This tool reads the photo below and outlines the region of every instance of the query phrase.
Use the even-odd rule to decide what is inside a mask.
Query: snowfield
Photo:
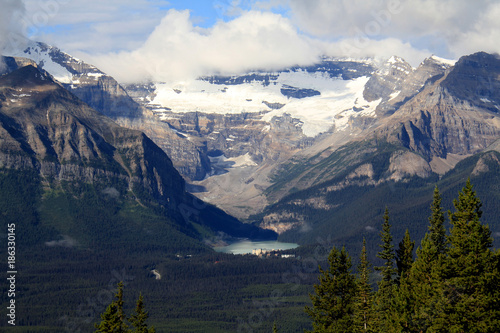
[[[267,86],[258,81],[236,85],[225,85],[215,84],[202,80],[195,80],[173,84],[165,83],[156,83],[156,97],[149,103],[156,106],[160,105],[174,112],[197,112],[223,114],[253,112],[266,112],[261,119],[268,122],[275,116],[279,117],[286,113],[302,122],[302,131],[307,136],[312,137],[329,130],[334,125],[336,130],[344,130],[347,126],[349,117],[361,115],[372,116],[380,101],[368,102],[364,100],[363,93],[364,87],[369,78],[363,77],[353,80],[344,80],[340,78],[331,78],[327,73],[319,72],[310,73],[305,71],[299,71],[275,73],[278,77]],[[319,91],[320,95],[300,99],[286,97],[281,93],[281,89],[287,86],[303,89],[311,89]],[[263,102],[284,104],[281,109],[272,109]]]

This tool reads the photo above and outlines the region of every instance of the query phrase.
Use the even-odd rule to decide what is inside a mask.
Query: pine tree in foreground
[[[384,261],[384,265],[382,266],[375,267],[376,270],[380,271],[382,279],[378,283],[378,290],[375,295],[374,309],[377,316],[376,321],[376,325],[381,332],[388,332],[389,328],[390,314],[390,309],[393,299],[395,283],[394,276],[396,274],[396,270],[394,267],[394,262],[395,258],[394,247],[392,243],[393,238],[391,232],[391,225],[389,219],[389,212],[387,206],[384,215],[384,220],[381,233],[380,233],[382,244],[380,245],[381,251],[376,255]]]
[[[143,298],[141,294],[136,304],[135,313],[128,318],[129,321],[134,329],[130,330],[125,322],[126,319],[123,310],[124,301],[123,300],[123,282],[119,282],[117,292],[115,296],[115,300],[108,306],[106,310],[101,316],[101,322],[95,325],[96,330],[95,333],[155,333],[155,328],[148,329],[146,322],[148,315],[144,309]]]
[[[403,240],[399,243],[399,247],[396,251],[396,262],[398,273],[398,279],[400,279],[407,276],[411,267],[413,263],[413,250],[416,242],[411,240],[410,235],[407,228]]]
[[[354,313],[355,309],[356,287],[355,277],[351,272],[351,260],[344,246],[339,252],[334,246],[328,257],[329,267],[326,271],[319,267],[320,274],[319,278],[320,284],[314,285],[315,293],[310,295],[313,307],[306,306],[305,311],[311,318],[313,322],[313,332],[353,332],[355,328]]]
[[[136,306],[135,313],[128,319],[132,327],[136,328],[131,332],[142,333],[154,333],[156,332],[154,328],[148,329],[146,322],[147,318],[149,317],[148,313],[144,310],[143,297],[141,293],[137,301]]]
[[[105,333],[123,333],[127,332],[128,327],[125,323],[125,317],[123,313],[123,282],[118,282],[118,289],[115,295],[115,300],[108,306],[106,310],[101,316],[101,322],[95,325],[96,333],[100,332]]]
[[[444,294],[443,287],[444,285],[443,268],[445,256],[447,250],[446,233],[444,226],[444,215],[441,206],[441,198],[439,190],[436,185],[434,192],[428,230],[416,252],[417,257],[410,270],[407,287],[411,290],[407,291],[414,296],[413,314],[411,320],[411,325],[416,332],[425,332],[428,330],[435,332],[446,331],[446,322],[443,314],[444,302]]]
[[[445,314],[449,330],[453,332],[498,332],[500,322],[498,298],[499,294],[498,289],[499,278],[498,269],[498,256],[490,249],[492,245],[491,231],[487,225],[483,225],[480,221],[482,213],[481,208],[482,204],[477,196],[469,179],[459,195],[458,199],[454,200],[455,212],[449,212],[451,227],[449,239],[450,245],[445,265],[445,291],[446,301]]]
[[[441,205],[441,196],[437,185],[434,190],[433,197],[433,201],[431,207],[431,215],[429,218],[429,225],[428,230],[430,245],[435,248],[436,256],[443,254],[446,252],[447,243],[446,238],[446,230],[444,225],[445,217]]]
[[[357,290],[358,292],[356,302],[356,332],[362,332],[366,333],[370,332],[374,332],[372,307],[373,305],[373,292],[370,283],[370,272],[371,274],[370,264],[368,260],[366,246],[366,241],[364,238],[358,269]]]
[[[390,318],[386,327],[389,327],[391,332],[412,332],[414,306],[415,304],[415,297],[409,276],[410,271],[413,264],[413,251],[415,242],[411,240],[410,235],[408,230],[406,230],[403,240],[399,243],[399,247],[397,251],[396,261],[398,272],[397,283],[393,288],[393,296],[390,303],[390,309],[387,316]]]

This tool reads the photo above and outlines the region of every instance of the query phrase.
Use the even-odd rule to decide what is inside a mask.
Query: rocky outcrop
[[[408,177],[415,176],[422,178],[427,178],[432,174],[432,170],[429,164],[425,159],[418,155],[410,152],[400,152],[393,153],[389,161],[390,164],[388,169],[390,176],[386,179],[390,180],[399,181],[403,180]]]
[[[401,91],[403,83],[408,76],[413,72],[412,66],[399,57],[393,56],[375,72],[365,86],[363,96],[369,102],[382,99],[382,101],[386,101],[390,99],[392,94],[396,92]]]
[[[285,85],[280,89],[281,93],[282,94],[287,97],[295,98],[300,99],[308,97],[316,96],[322,94],[318,91],[313,89],[303,89],[291,86]]]
[[[496,169],[494,168],[500,166],[500,160],[496,154],[490,152],[485,154],[479,158],[471,174],[474,176],[478,176],[482,173],[486,173],[490,171],[490,169]]]
[[[441,85],[449,94],[478,108],[487,110],[497,114],[500,112],[500,56],[483,52],[479,52],[474,54],[460,58]]]
[[[446,159],[448,154],[468,155],[479,153],[497,140],[500,135],[500,115],[496,110],[498,101],[494,98],[488,99],[488,103],[482,101],[480,96],[473,97],[470,92],[481,90],[482,82],[490,82],[491,89],[490,93],[494,95],[496,87],[500,84],[498,78],[500,74],[500,60],[493,61],[495,57],[488,58],[492,63],[488,63],[478,66],[477,58],[484,55],[478,54],[461,58],[455,67],[445,72],[442,77],[432,81],[428,81],[424,89],[399,108],[394,114],[383,120],[382,124],[375,134],[387,136],[390,142],[398,142],[411,150],[419,153],[429,161],[436,157]]]
[[[426,59],[419,65],[417,69],[411,71],[409,75],[408,74],[396,90],[392,92],[389,99],[383,102],[378,106],[377,110],[379,114],[392,114],[417,94],[422,91],[427,84],[431,84],[444,76],[446,70],[448,70],[451,66],[449,61],[445,62],[441,59],[433,56]]]
[[[269,123],[261,120],[263,114],[255,113],[230,114],[226,115],[198,113],[200,112],[176,113],[164,111],[162,115],[162,126],[168,127],[176,135],[168,135],[163,131],[154,132],[153,128],[143,124],[140,128],[145,130],[155,141],[161,147],[176,161],[176,166],[183,175],[193,180],[200,180],[214,173],[209,157],[223,155],[229,158],[241,156],[248,154],[255,163],[276,162],[304,147],[310,145],[313,140],[304,136],[299,126],[300,122],[287,115],[280,117],[274,117]]]
[[[32,60],[27,58],[13,57],[5,57],[0,55],[0,76],[11,72],[22,67],[29,65],[37,66],[35,61]]]

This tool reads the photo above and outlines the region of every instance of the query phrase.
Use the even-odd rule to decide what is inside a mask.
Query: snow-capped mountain
[[[194,185],[192,189],[202,198],[218,205],[236,216],[246,217],[293,190],[307,187],[333,175],[333,169],[303,181],[289,180],[279,192],[274,189],[277,177],[292,172],[295,165],[305,158],[311,163],[321,165],[322,161],[344,145],[369,140],[385,140],[406,147],[411,153],[395,156],[391,164],[395,171],[387,179],[399,181],[411,176],[426,177],[432,173],[444,173],[465,157],[486,148],[496,137],[498,128],[495,111],[498,106],[493,77],[479,78],[471,96],[459,89],[462,84],[474,85],[472,81],[462,80],[458,74],[476,67],[464,65],[474,58],[460,62],[460,70],[456,70],[455,62],[434,56],[427,58],[416,69],[396,55],[381,63],[368,59],[339,59],[325,58],[313,66],[288,68],[274,72],[257,71],[233,76],[210,76],[182,82],[155,82],[131,84],[124,87],[97,68],[45,44],[31,43],[27,48],[11,55],[29,58],[47,71],[65,87],[94,108],[125,126],[143,131],[169,155],[179,172]],[[438,108],[447,115],[449,109],[458,108],[465,110],[464,103],[470,104],[474,112],[457,113],[454,119],[444,116],[442,125],[430,110]],[[457,127],[462,123],[458,119],[466,121],[469,133],[476,133],[473,139]],[[455,144],[459,137],[445,133],[463,133],[466,145]],[[434,108],[436,96],[450,99]],[[470,74],[479,77],[486,75],[482,72]],[[411,169],[403,160],[411,161]],[[488,61],[490,67],[496,61]]]
[[[345,128],[349,117],[362,115],[367,116],[374,115],[374,111],[380,101],[366,101],[363,96],[363,89],[374,69],[370,61],[355,61],[325,60],[320,64],[306,68],[294,68],[272,73],[259,72],[230,77],[206,77],[178,83],[155,83],[148,89],[142,89],[143,94],[138,93],[140,86],[131,85],[125,88],[139,102],[150,109],[163,120],[168,121],[172,114],[191,112],[198,112],[208,114],[226,114],[263,113],[262,120],[269,123],[273,117],[280,117],[286,114],[300,121],[300,126],[305,136],[314,137],[335,127],[339,130]]]
[[[38,67],[46,71],[63,86],[92,107],[106,115],[115,118],[125,118],[138,116],[142,113],[138,106],[127,94],[114,78],[106,74],[94,66],[86,63],[56,48],[43,43],[29,41],[25,49],[7,52],[4,56],[9,56],[30,59],[36,63]]]

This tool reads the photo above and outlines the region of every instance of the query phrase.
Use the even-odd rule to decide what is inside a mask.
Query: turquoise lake
[[[287,250],[296,248],[300,245],[293,243],[286,243],[275,241],[262,241],[258,242],[246,241],[240,241],[227,246],[214,248],[218,252],[238,254],[251,254],[253,250],[258,250],[260,249],[268,251],[275,250]]]

